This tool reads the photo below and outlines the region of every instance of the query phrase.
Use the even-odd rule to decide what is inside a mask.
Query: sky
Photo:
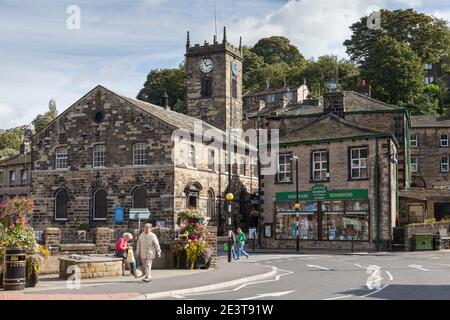
[[[135,97],[145,81],[150,69],[177,67],[184,58],[186,37],[186,31],[190,31],[192,43],[211,42],[215,32],[214,0],[44,0],[0,0],[0,130],[30,123],[35,116],[46,111],[50,99],[55,98],[59,113],[66,109],[94,87],[99,84],[126,96]],[[297,46],[307,59],[326,54],[332,54],[347,58],[342,42],[350,36],[349,26],[361,17],[381,8],[393,9],[412,8],[450,21],[450,3],[446,0],[216,0],[218,39],[222,37],[223,26],[227,26],[227,36],[229,41],[237,45],[241,35],[244,45],[253,45],[261,38],[274,35],[286,36]]]

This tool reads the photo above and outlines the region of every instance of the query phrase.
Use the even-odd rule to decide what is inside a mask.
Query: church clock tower
[[[224,27],[223,41],[219,44],[215,35],[212,45],[206,42],[202,45],[197,44],[192,47],[190,43],[189,32],[187,33],[186,54],[187,86],[187,109],[188,115],[198,118],[222,130],[229,128],[242,128],[243,105],[242,100],[242,69],[243,57],[240,43],[238,48],[227,42],[226,31]]]

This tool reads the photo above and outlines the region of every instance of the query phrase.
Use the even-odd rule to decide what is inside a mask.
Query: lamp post
[[[256,126],[257,132],[257,158],[258,190],[258,242],[259,248],[262,248],[262,239],[261,241],[262,236],[261,215],[261,170],[260,165],[261,167],[260,158],[259,134],[260,124],[260,109],[258,109],[257,116],[257,122]]]
[[[295,162],[296,180],[296,202],[294,206],[296,214],[296,251],[299,252],[299,246],[300,242],[299,233],[299,210],[301,206],[299,202],[299,187],[298,168],[298,160],[299,160],[297,156],[292,157]]]
[[[227,252],[228,258],[228,262],[231,262],[231,249],[232,245],[231,226],[231,201],[232,201],[234,197],[232,193],[228,193],[227,195],[226,193],[226,197],[228,208],[228,215],[229,213],[228,222],[228,248]]]

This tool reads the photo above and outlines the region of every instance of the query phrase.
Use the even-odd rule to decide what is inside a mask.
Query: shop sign
[[[368,189],[352,189],[332,190],[328,190],[326,186],[321,184],[311,186],[311,191],[303,192],[299,192],[299,201],[315,201],[326,200],[330,201],[337,200],[368,200]],[[295,202],[297,199],[295,192],[277,192],[276,195],[276,202]]]

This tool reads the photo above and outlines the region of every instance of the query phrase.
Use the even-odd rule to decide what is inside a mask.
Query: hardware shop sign
[[[312,186],[311,191],[303,192],[299,192],[299,201],[314,201],[327,200],[331,201],[336,200],[368,200],[368,189],[351,189],[333,190],[329,190],[325,185],[319,184]],[[297,199],[295,192],[277,192],[276,195],[276,202],[295,202]]]

